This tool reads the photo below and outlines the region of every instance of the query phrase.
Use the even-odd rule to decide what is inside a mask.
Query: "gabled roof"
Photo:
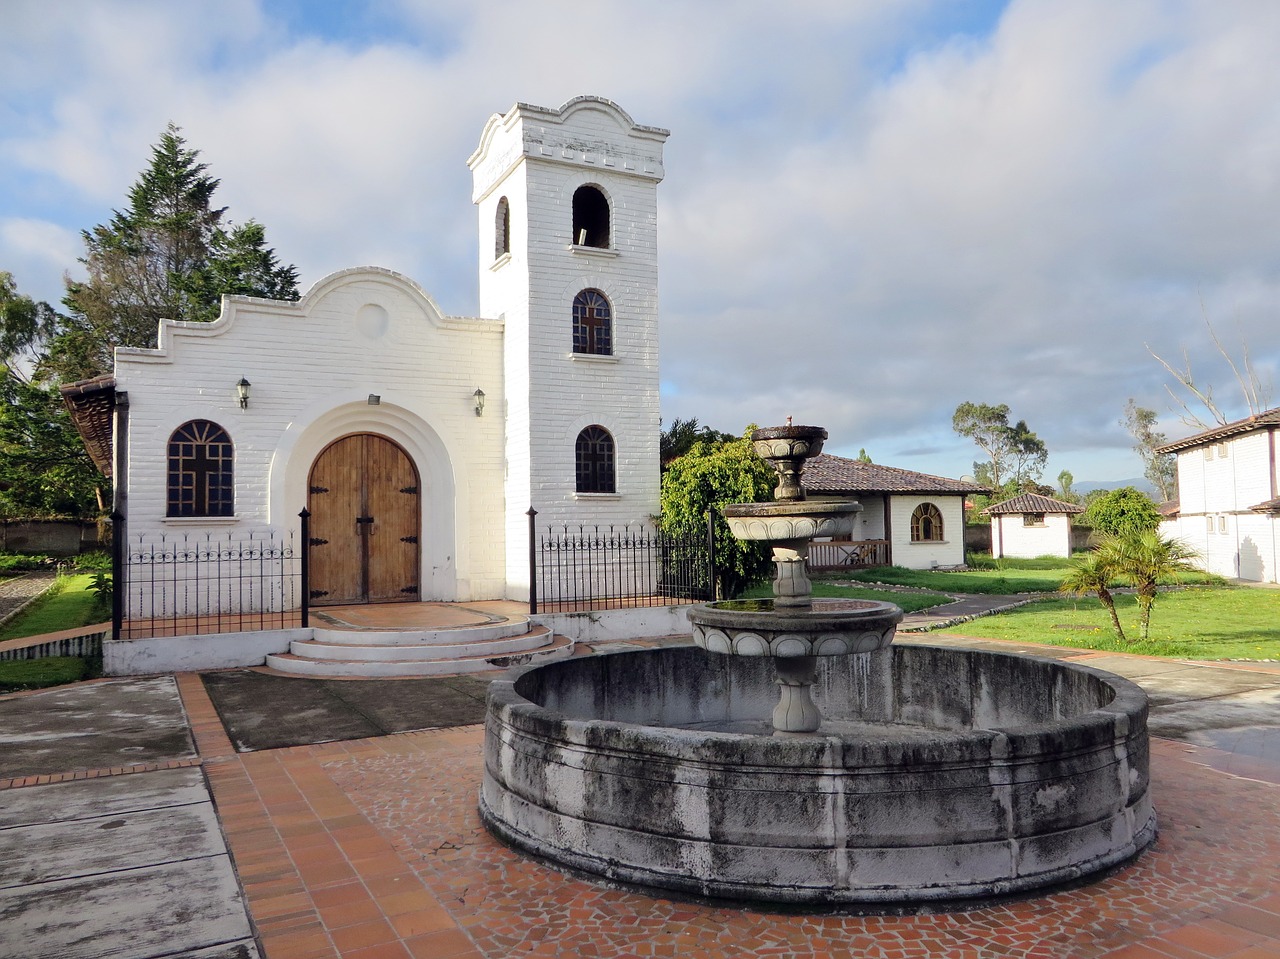
[[[990,506],[983,510],[983,514],[1043,513],[1070,514],[1084,513],[1085,508],[1077,504],[1069,503],[1034,493],[1025,493],[1011,499]]]
[[[113,375],[105,374],[94,378],[73,383],[60,388],[64,403],[93,463],[106,477],[111,478],[113,469],[112,442],[113,431],[112,410],[115,400],[116,381]]]
[[[1212,428],[1171,443],[1156,448],[1156,453],[1172,453],[1218,442],[1227,438],[1271,427],[1280,426],[1280,406],[1252,416],[1241,419],[1225,425]]]
[[[1262,513],[1280,513],[1280,498],[1275,498],[1250,507],[1251,511]]]
[[[1158,505],[1157,509],[1161,516],[1167,519],[1176,518],[1180,512],[1180,501],[1177,499],[1172,499]]]
[[[975,483],[935,476],[918,472],[873,464],[828,454],[822,454],[805,462],[802,483],[805,490],[813,494],[888,493],[942,493],[958,495],[988,492],[987,488]]]

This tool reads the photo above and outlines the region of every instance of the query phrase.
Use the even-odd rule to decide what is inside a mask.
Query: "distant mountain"
[[[1131,486],[1154,497],[1157,493],[1156,487],[1144,478],[1138,478],[1100,481],[1087,481],[1073,482],[1072,489],[1077,492],[1084,494],[1099,489],[1108,490]]]

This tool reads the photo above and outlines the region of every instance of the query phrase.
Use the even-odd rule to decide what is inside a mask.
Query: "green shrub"
[[[0,553],[0,573],[16,573],[55,568],[58,561],[52,557],[40,554],[12,553]]]
[[[84,553],[77,557],[75,562],[78,569],[86,571],[95,571],[110,572],[112,568],[112,557],[109,552],[98,550],[91,552]]]

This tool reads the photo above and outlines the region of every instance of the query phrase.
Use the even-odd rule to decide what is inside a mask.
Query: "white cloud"
[[[956,7],[940,2],[853,5],[834,2],[719,4],[450,3],[404,0],[368,9],[378,29],[356,40],[318,21],[301,37],[274,4],[124,2],[105,6],[18,2],[6,10],[0,79],[12,92],[0,114],[0,218],[29,232],[0,231],[0,265],[24,263],[33,295],[55,299],[70,237],[111,215],[168,119],[176,120],[219,178],[232,218],[263,221],[271,243],[312,282],[331,270],[372,262],[413,275],[451,312],[475,309],[475,225],[465,162],[488,115],[522,100],[554,106],[581,92],[609,95],[641,122],[671,128],[661,206],[664,418],[692,417],[726,430],[791,414],[829,427],[835,451],[869,447],[877,460],[952,475],[967,471],[975,452],[949,432],[950,413],[961,400],[1008,402],[1045,440],[1081,480],[1128,444],[1117,423],[1126,398],[1163,410],[1162,374],[1143,344],[1175,356],[1183,343],[1229,395],[1229,372],[1207,352],[1200,304],[1233,344],[1244,337],[1261,371],[1280,366],[1275,326],[1280,277],[1280,99],[1280,7],[1267,0],[1172,5],[1151,0],[1013,0],[994,26],[952,33]],[[50,242],[36,242],[31,225],[44,223]]]

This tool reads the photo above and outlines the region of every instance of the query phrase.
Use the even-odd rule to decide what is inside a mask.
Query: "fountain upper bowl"
[[[830,502],[803,500],[731,505],[724,507],[722,511],[733,535],[740,540],[767,541],[784,541],[848,535],[852,532],[854,516],[862,510],[861,504],[856,502]]]

